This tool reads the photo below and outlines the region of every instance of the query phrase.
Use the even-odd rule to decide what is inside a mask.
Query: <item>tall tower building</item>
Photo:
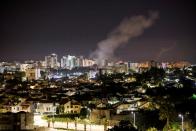
[[[58,67],[57,54],[53,54],[55,53],[48,55],[50,56],[45,56],[45,61],[47,69],[48,68],[57,68]]]
[[[77,63],[77,60],[75,56],[68,55],[67,57],[68,61],[68,68],[71,69],[75,67],[76,67]]]
[[[84,58],[85,57],[81,56],[77,58],[77,64],[79,67],[83,67],[84,65],[83,64]]]
[[[63,56],[61,59],[61,68],[67,68],[68,64],[67,66],[68,63],[68,60],[66,56]]]
[[[71,69],[75,67],[79,66],[78,60],[76,56],[66,55],[68,56],[63,56],[61,59],[61,68],[64,68]]]

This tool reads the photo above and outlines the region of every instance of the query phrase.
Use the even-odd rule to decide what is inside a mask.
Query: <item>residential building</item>
[[[69,113],[74,114],[79,114],[81,109],[81,104],[78,102],[74,100],[65,100],[61,102],[61,105],[65,106],[64,107],[64,113],[68,113],[69,115]]]
[[[15,105],[16,106],[11,106],[11,112],[15,113],[23,111],[24,112],[31,112],[31,104],[26,103],[26,105],[24,102],[23,104]]]
[[[32,68],[30,69],[26,69],[26,76],[28,80],[36,80],[40,78],[41,76],[41,70],[38,68]]]
[[[57,54],[53,54],[55,53],[51,54],[47,56],[45,56],[45,61],[47,69],[48,68],[57,68],[58,67],[58,63]]]
[[[54,114],[52,113],[56,114],[56,109],[59,104],[57,103],[56,103],[49,101],[41,101],[43,102],[38,102],[36,105],[36,107],[35,112],[43,114]]]
[[[67,68],[67,57],[65,56],[64,55],[61,59],[61,65],[60,63],[61,67],[62,68]]]

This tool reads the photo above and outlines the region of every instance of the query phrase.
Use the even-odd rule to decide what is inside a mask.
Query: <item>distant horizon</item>
[[[131,62],[135,63],[136,61],[136,63],[145,62],[154,61],[159,63],[163,63],[167,62],[171,63],[175,62],[173,63],[178,62],[189,62],[191,64],[196,64],[196,63],[193,63],[187,60],[183,60],[182,58],[182,60],[178,59],[180,60],[175,60],[163,61],[151,59],[152,60],[148,59],[150,60],[145,59],[147,60],[125,60],[119,59],[117,60],[113,60],[115,61],[110,60],[110,62],[117,62],[121,61],[124,62]],[[16,60],[18,59],[12,60],[4,60],[0,59],[0,62],[5,62],[12,63],[16,62],[23,63],[26,61],[31,61],[31,60],[35,62],[38,61],[45,61],[45,55],[44,57],[43,55],[43,59],[30,59],[32,58],[28,59],[24,59],[20,60],[22,59],[18,60],[20,59]],[[57,59],[59,63],[61,59],[63,56],[67,56],[68,55],[79,57],[82,56],[87,59],[95,60],[95,59],[87,57],[83,55],[75,55],[69,54],[61,56],[60,58],[59,56],[56,52],[55,54],[57,54]],[[50,54],[46,55],[47,56],[51,54],[52,54],[51,52]]]

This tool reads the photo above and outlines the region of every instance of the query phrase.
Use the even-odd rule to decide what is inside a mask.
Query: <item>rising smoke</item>
[[[158,17],[158,12],[151,12],[148,17],[147,17],[143,15],[134,16],[129,18],[124,19],[117,28],[114,29],[105,40],[100,41],[97,48],[91,55],[91,57],[95,58],[96,61],[99,67],[102,67],[103,65],[103,60],[109,60],[113,58],[115,50],[121,46],[122,45],[127,43],[130,39],[141,35],[144,31],[144,29],[151,27],[155,21]]]

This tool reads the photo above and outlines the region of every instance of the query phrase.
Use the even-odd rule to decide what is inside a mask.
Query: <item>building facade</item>
[[[58,68],[58,63],[57,54],[53,54],[55,53],[51,54],[47,56],[45,56],[45,61],[47,69],[48,68]]]

